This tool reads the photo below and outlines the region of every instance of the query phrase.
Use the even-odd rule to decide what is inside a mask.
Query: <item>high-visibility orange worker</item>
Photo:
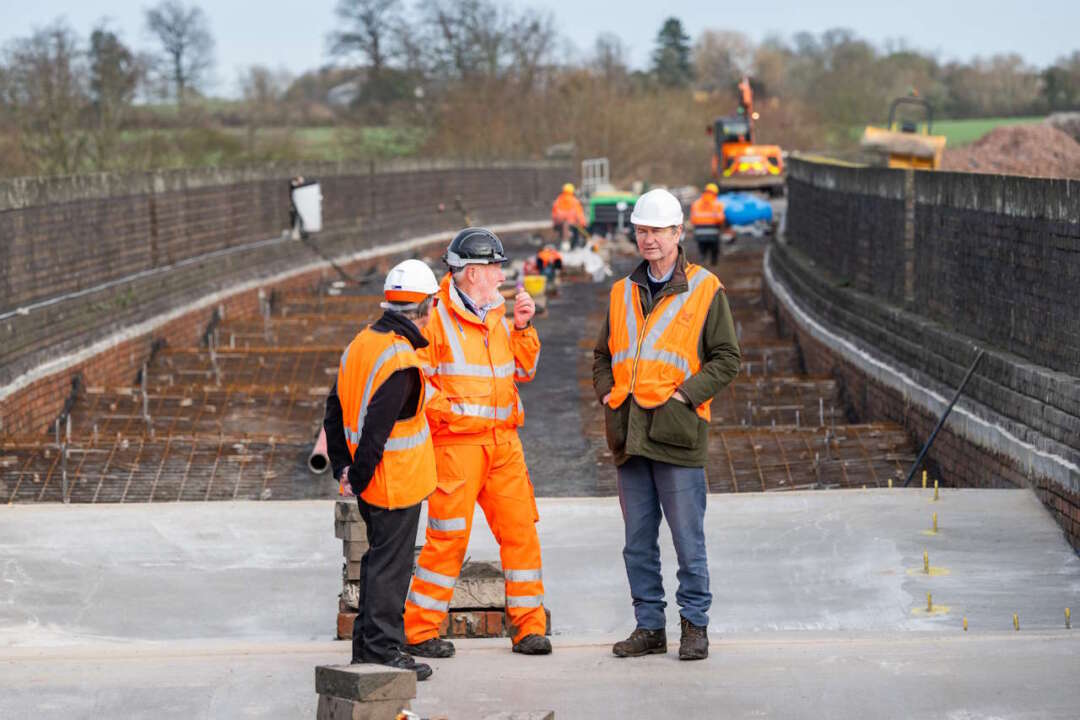
[[[718,193],[718,188],[716,184],[710,183],[706,185],[704,193],[691,205],[690,220],[693,227],[694,237],[703,260],[715,265],[718,259],[721,230],[725,222],[724,205],[717,197]]]
[[[549,279],[549,281],[554,281],[557,274],[562,268],[562,255],[552,245],[548,244],[543,247],[536,255],[536,262],[538,271]]]
[[[704,467],[707,459],[711,399],[738,375],[740,353],[729,306],[720,280],[703,267],[688,262],[679,244],[683,233],[683,212],[679,200],[666,190],[656,188],[639,197],[631,216],[642,264],[611,288],[608,316],[594,350],[593,382],[598,398],[605,407],[606,436],[617,468],[617,484],[625,531],[623,553],[636,621],[636,630],[611,648],[617,657],[634,657],[667,652],[665,604],[658,536],[661,519],[667,519],[679,565],[677,597],[681,619],[680,660],[699,660],[708,656],[707,628],[711,597],[704,528],[707,487]]]
[[[358,333],[342,354],[336,381],[327,400],[324,422],[328,453],[336,477],[346,474],[351,493],[356,495],[360,513],[365,522],[369,548],[362,560],[359,607],[353,630],[352,661],[377,663],[415,671],[420,681],[433,673],[429,665],[418,663],[402,649],[405,643],[402,610],[409,584],[421,503],[436,487],[435,456],[425,412],[427,393],[418,350],[428,345],[420,331],[429,320],[438,284],[432,271],[420,260],[407,260],[394,267],[387,276],[384,288],[384,314],[373,324]]]
[[[571,247],[576,247],[581,244],[579,228],[583,228],[587,222],[582,204],[575,195],[575,189],[573,184],[567,183],[562,186],[562,191],[556,198],[552,207],[552,216],[553,228],[556,232],[558,237],[566,239],[568,230],[570,234]]]
[[[451,271],[440,284],[435,314],[424,332],[430,344],[420,352],[428,382],[436,391],[426,409],[435,448],[438,487],[428,500],[426,542],[419,557],[405,606],[405,632],[409,653],[427,657],[452,657],[454,644],[438,637],[440,624],[446,616],[470,537],[475,504],[479,503],[499,547],[505,583],[507,613],[513,627],[513,652],[544,655],[552,652],[546,633],[541,551],[535,524],[539,517],[517,429],[525,419],[516,384],[534,378],[540,349],[539,337],[531,324],[536,305],[524,289],[515,298],[512,319],[507,320],[499,287],[505,278],[500,265],[508,260],[498,236],[484,228],[465,228],[453,239],[444,258]]]

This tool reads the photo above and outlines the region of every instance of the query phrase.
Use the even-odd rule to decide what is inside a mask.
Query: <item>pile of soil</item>
[[[942,165],[942,170],[1064,178],[1080,178],[1080,144],[1068,134],[1047,124],[1041,123],[1001,127],[989,132],[971,145],[945,150]]]

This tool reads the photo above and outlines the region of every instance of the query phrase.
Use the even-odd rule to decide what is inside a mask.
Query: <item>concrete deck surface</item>
[[[678,610],[668,607],[671,655],[621,661],[610,656],[610,643],[632,630],[633,620],[621,558],[621,521],[616,498],[539,500],[546,595],[552,613],[556,654],[547,659],[512,656],[507,641],[460,641],[458,658],[437,662],[435,679],[421,685],[416,709],[462,719],[498,709],[556,709],[559,717],[892,717],[1015,718],[1080,716],[1080,639],[1064,627],[1064,607],[1080,608],[1080,561],[1036,498],[1025,490],[944,490],[936,503],[930,490],[869,490],[709,496],[707,535],[714,601],[711,615],[712,655],[705,663],[676,662]],[[313,666],[348,660],[347,644],[331,642],[340,581],[341,543],[333,537],[331,501],[110,506],[17,506],[0,508],[0,717],[313,717]],[[480,516],[469,552],[474,559],[497,558],[493,540]],[[673,605],[675,562],[666,527],[662,532],[666,588]],[[946,574],[922,575],[922,551]],[[927,534],[934,511],[939,515],[939,534]],[[939,613],[923,612],[928,590]],[[1012,613],[1020,613],[1021,632],[1012,631]]]

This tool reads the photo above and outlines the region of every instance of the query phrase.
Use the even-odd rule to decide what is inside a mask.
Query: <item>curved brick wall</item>
[[[552,163],[504,163],[396,162],[316,165],[236,170],[207,170],[59,178],[31,178],[0,181],[0,436],[42,431],[58,416],[75,375],[88,384],[128,382],[149,354],[153,339],[194,339],[207,325],[212,308],[171,318],[176,309],[212,296],[228,312],[258,307],[257,282],[321,260],[308,245],[282,235],[288,224],[288,178],[298,174],[319,179],[322,188],[324,229],[314,240],[325,255],[344,259],[410,238],[460,228],[467,219],[474,224],[547,219],[551,200],[571,172],[570,166]],[[124,338],[73,364],[69,359],[120,333]],[[328,269],[324,268],[289,282],[311,282]],[[155,324],[153,332],[139,332],[146,323]]]
[[[767,294],[781,321],[797,332],[808,370],[835,374],[854,413],[866,419],[890,419],[905,425],[920,444],[925,441],[979,346],[987,353],[929,456],[932,471],[958,486],[1031,486],[1057,518],[1076,547],[1080,545],[1080,311],[1080,182],[848,167],[793,159],[790,165],[787,240],[771,247],[766,262]]]

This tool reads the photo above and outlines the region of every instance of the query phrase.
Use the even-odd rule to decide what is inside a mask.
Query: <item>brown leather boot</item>
[[[696,626],[685,618],[681,618],[681,635],[679,655],[679,660],[700,660],[708,657],[708,645],[707,626]]]
[[[651,654],[662,654],[667,652],[666,630],[662,628],[657,630],[650,630],[639,628],[634,630],[627,639],[614,644],[612,650],[617,657],[636,657]]]

